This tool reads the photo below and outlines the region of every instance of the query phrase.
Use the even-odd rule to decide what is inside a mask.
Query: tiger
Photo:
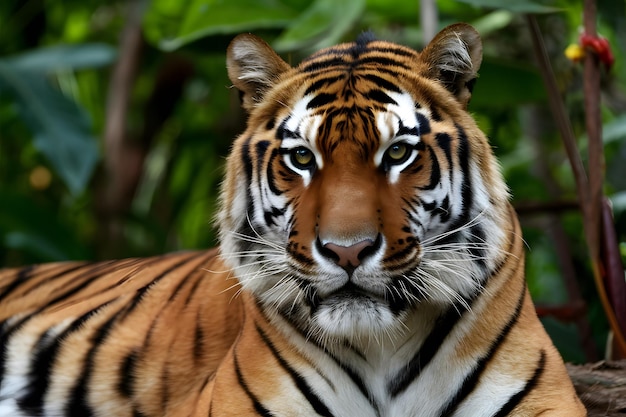
[[[6,269],[0,272],[0,416],[324,416],[328,417],[481,416],[586,416],[560,356],[537,317],[525,280],[523,234],[491,145],[467,109],[482,59],[482,42],[475,28],[461,22],[443,29],[421,52],[362,33],[355,41],[320,50],[292,67],[258,36],[240,33],[227,49],[227,72],[247,114],[245,130],[235,139],[226,163],[216,220],[220,245],[214,249],[177,252],[145,258],[91,262],[69,261]]]

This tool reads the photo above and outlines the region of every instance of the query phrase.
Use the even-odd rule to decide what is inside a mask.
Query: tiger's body
[[[488,142],[466,110],[481,58],[481,42],[472,27],[460,24],[446,28],[421,52],[362,36],[358,41],[322,50],[292,69],[262,41],[251,35],[240,35],[228,49],[229,77],[243,95],[243,106],[250,112],[246,130],[233,145],[222,190],[219,220],[221,246],[218,251],[180,253],[154,258],[96,263],[60,263],[0,272],[0,416],[378,416],[585,416],[585,410],[576,396],[561,359],[538,320],[524,280],[524,258],[521,230]]]

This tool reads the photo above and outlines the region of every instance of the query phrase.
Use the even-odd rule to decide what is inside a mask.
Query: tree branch
[[[595,62],[595,68],[591,81],[585,81],[585,88],[595,88],[595,92],[588,94],[585,90],[585,102],[592,101],[590,109],[586,108],[586,112],[590,112],[586,119],[588,132],[593,129],[588,135],[590,139],[589,150],[589,168],[592,179],[588,180],[576,144],[571,125],[558,89],[554,75],[535,16],[529,14],[526,19],[530,28],[535,53],[538,63],[548,94],[549,103],[561,135],[575,179],[578,197],[581,204],[586,239],[590,254],[591,262],[595,284],[608,321],[614,336],[618,354],[626,358],[626,340],[622,331],[620,322],[616,316],[605,287],[603,277],[605,273],[605,266],[600,255],[600,234],[603,172],[602,167],[602,156],[601,123],[599,116],[599,93],[600,89],[597,57],[591,62],[588,57],[585,62],[585,69]],[[595,35],[595,5],[594,0],[585,0],[585,24],[592,18],[593,22],[589,25]],[[594,55],[588,52],[587,56]]]

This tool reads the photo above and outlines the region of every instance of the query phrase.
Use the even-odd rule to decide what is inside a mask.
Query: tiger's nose
[[[374,253],[380,246],[381,238],[379,234],[376,240],[368,239],[363,240],[350,246],[343,246],[330,242],[323,245],[319,244],[320,252],[325,256],[333,260],[337,265],[350,272],[360,265],[363,260]]]

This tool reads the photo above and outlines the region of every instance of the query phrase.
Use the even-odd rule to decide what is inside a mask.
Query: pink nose
[[[374,246],[374,241],[367,239],[347,247],[338,245],[333,243],[327,243],[322,246],[327,250],[326,255],[334,260],[336,264],[343,268],[356,268],[361,264],[361,260],[368,255],[370,251],[367,249]]]

